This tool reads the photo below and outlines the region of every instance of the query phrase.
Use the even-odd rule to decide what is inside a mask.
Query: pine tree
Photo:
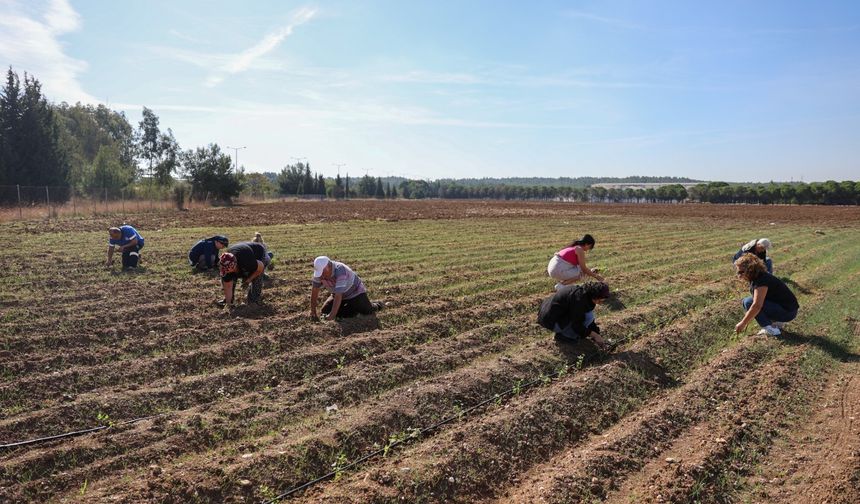
[[[375,194],[376,199],[384,199],[386,195],[382,184],[382,180],[381,177],[377,179]]]
[[[20,182],[14,179],[13,172],[19,164],[15,135],[20,130],[21,110],[21,96],[20,83],[18,77],[10,67],[7,73],[7,80],[0,96],[0,184],[11,184]]]

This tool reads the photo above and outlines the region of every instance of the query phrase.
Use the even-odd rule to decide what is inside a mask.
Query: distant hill
[[[684,177],[635,176],[627,177],[560,177],[556,178],[542,177],[522,177],[488,178],[441,179],[438,181],[444,183],[451,183],[468,187],[493,186],[540,186],[563,187],[586,187],[598,184],[638,184],[645,183],[668,184],[687,184],[705,182]]]

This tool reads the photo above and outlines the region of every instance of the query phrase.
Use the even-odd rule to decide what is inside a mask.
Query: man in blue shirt
[[[129,225],[124,225],[118,228],[116,227],[109,228],[109,244],[107,254],[107,262],[106,264],[109,268],[113,263],[114,248],[118,248],[122,255],[122,269],[137,268],[140,257],[140,251],[144,245],[144,238],[139,234],[135,228]]]

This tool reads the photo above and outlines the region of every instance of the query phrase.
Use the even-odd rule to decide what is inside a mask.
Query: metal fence
[[[23,220],[69,216],[88,216],[106,214],[140,213],[144,212],[208,207],[219,202],[211,200],[208,194],[200,198],[192,198],[190,192],[186,192],[180,204],[173,190],[138,186],[131,189],[121,189],[99,188],[87,190],[79,190],[66,186],[46,186],[0,185],[0,221]],[[276,196],[272,197],[261,194],[244,193],[233,201],[238,204],[287,199],[325,199],[320,195]]]
[[[60,216],[95,215],[105,213],[141,212],[174,208],[179,207],[172,194],[162,193],[148,193],[144,190],[113,189],[103,188],[81,191],[65,186],[46,186],[0,185],[0,221],[58,217]],[[188,207],[187,199],[183,206]]]

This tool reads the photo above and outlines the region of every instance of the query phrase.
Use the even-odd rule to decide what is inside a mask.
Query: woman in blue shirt
[[[218,235],[209,238],[200,240],[193,246],[188,255],[190,266],[197,271],[206,271],[214,268],[218,261],[218,251],[229,246],[229,241],[227,237]]]

